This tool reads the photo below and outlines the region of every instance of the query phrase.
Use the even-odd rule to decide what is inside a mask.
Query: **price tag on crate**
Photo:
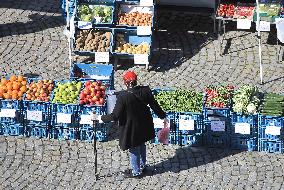
[[[225,131],[225,121],[211,121],[211,130],[214,131]]]
[[[194,130],[194,127],[195,121],[191,119],[190,120],[180,119],[179,120],[179,130]]]
[[[280,133],[281,127],[271,126],[267,126],[265,130],[265,134],[276,135],[274,136],[279,135],[282,133]]]
[[[153,6],[153,0],[140,0],[140,6]]]
[[[95,52],[95,62],[105,62],[105,63],[109,62],[110,56],[109,57],[109,52]]]
[[[90,22],[78,21],[78,28],[81,29],[91,29],[92,27],[92,23]]]
[[[146,64],[145,65],[149,64],[148,55],[149,54],[134,54],[134,64],[144,64],[142,65]]]
[[[151,26],[137,26],[137,35],[140,36],[147,36],[152,34]]]
[[[27,120],[38,121],[42,121],[42,111],[33,111],[27,110]]]
[[[93,124],[92,117],[92,115],[81,115],[80,124],[84,124],[91,125]]]
[[[264,21],[260,21],[259,25],[258,27],[258,22],[256,22],[256,27],[257,31],[270,31],[270,22]]]
[[[58,113],[57,114],[57,123],[71,123],[71,118],[72,114]]]
[[[154,128],[164,128],[164,120],[157,118],[153,118]]]
[[[0,116],[1,117],[6,117],[15,118],[16,116],[16,109],[1,109]]]
[[[237,29],[250,29],[251,27],[251,20],[247,19],[237,19]]]
[[[250,134],[250,124],[248,123],[236,123],[235,126],[235,133],[244,134]]]

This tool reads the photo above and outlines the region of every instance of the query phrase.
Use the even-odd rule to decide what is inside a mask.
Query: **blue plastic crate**
[[[74,127],[68,127],[67,125],[67,127],[59,125],[56,125],[52,127],[51,132],[51,138],[61,140],[75,140],[79,139],[79,129]]]
[[[23,120],[23,111],[22,113],[23,107],[22,102],[18,100],[14,100],[0,99],[0,109],[3,114],[0,118],[0,122],[3,123],[21,123]],[[5,117],[5,116],[9,116],[10,117]]]
[[[203,109],[204,119],[204,120],[208,120],[208,117],[212,116],[223,117],[229,118],[230,116],[230,109],[228,108],[210,108],[206,107]]]
[[[257,146],[258,144],[257,137],[241,137],[231,136],[231,149],[238,150],[254,151],[258,150]]]
[[[117,47],[117,41],[116,39],[117,35],[123,35],[123,37],[126,43],[129,43],[133,45],[138,45],[142,43],[147,43],[149,46],[149,51],[148,56],[150,60],[150,58],[152,53],[151,48],[152,50],[152,36],[138,36],[137,34],[137,30],[125,29],[114,29],[114,33],[113,50],[113,55],[120,57],[130,58],[134,58],[134,54],[124,53],[119,52],[115,52],[115,51]]]
[[[284,131],[283,132],[284,127],[283,124],[284,126],[283,118],[281,117],[267,116],[259,115],[258,130],[258,138],[263,139],[265,139],[275,141],[273,140],[278,141],[282,139]],[[269,128],[270,130],[272,128],[276,129],[280,132],[277,134],[276,134],[269,132]]]
[[[204,145],[208,147],[219,148],[225,148],[230,147],[230,136],[227,134],[223,134],[209,133],[205,133],[203,137],[204,137],[203,139]]]
[[[182,112],[176,112],[175,120],[176,128],[177,126],[177,131],[179,135],[184,135],[182,134],[188,135],[197,133],[201,133],[203,130],[203,115],[200,113]],[[187,126],[188,125],[189,129],[191,128],[191,130],[183,130],[182,126],[180,125],[182,120],[182,124]]]
[[[30,121],[38,123],[49,124],[50,124],[51,120],[51,104],[48,102],[38,102],[28,101],[24,100],[23,103],[24,107],[23,111],[24,115],[24,121],[25,123],[29,123]],[[33,115],[35,115],[34,119],[33,116]]]
[[[258,131],[258,115],[244,115],[236,113],[231,113],[231,134],[235,137],[257,137]],[[243,131],[238,131],[241,133],[236,133],[236,124],[239,124],[240,126],[247,127],[249,126],[249,134],[245,134],[243,133],[248,132],[248,128]]]
[[[47,125],[42,125],[44,124],[30,122],[26,125],[25,126],[25,132],[26,136],[29,136],[39,138],[45,138],[49,136],[49,126]]]
[[[96,52],[95,51],[81,50],[76,49],[76,40],[78,38],[77,36],[80,30],[81,29],[76,28],[75,31],[75,39],[73,40],[72,41],[72,46],[71,46],[74,53],[80,55],[84,55],[88,56],[91,55],[95,55]],[[85,29],[85,30],[97,32],[110,32],[111,36],[110,37],[110,41],[109,50],[105,52],[107,52],[112,53],[113,45],[114,38],[112,37],[114,36],[113,33],[113,29],[106,27],[97,27],[90,30],[91,29]]]
[[[76,0],[69,0],[69,5],[67,8],[66,1],[67,0],[62,0],[61,3],[61,7],[63,14],[64,18],[67,18],[67,9],[69,9],[69,21],[70,19],[73,15],[75,15]]]
[[[80,140],[88,142],[92,142],[94,139],[94,130],[92,126],[83,126],[85,127],[80,127],[79,131],[80,135]],[[108,141],[107,140],[107,125],[103,123],[101,124],[97,124],[96,129],[96,140],[102,142]]]
[[[8,136],[24,136],[25,130],[23,125],[16,123],[2,123],[2,125],[3,135]]]
[[[218,133],[219,135],[223,134],[224,135],[229,135],[231,130],[230,111],[228,108],[221,109],[217,108],[206,108],[203,110],[204,122],[204,131],[208,133]]]
[[[198,146],[202,146],[203,144],[203,134],[201,133],[197,133],[192,135],[184,134],[179,134],[178,139],[178,144],[182,146],[193,146],[191,147]]]
[[[258,151],[273,153],[283,153],[283,143],[282,139],[281,141],[271,141],[267,140],[259,139],[258,144]]]

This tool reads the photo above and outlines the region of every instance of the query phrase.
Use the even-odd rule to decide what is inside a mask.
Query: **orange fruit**
[[[18,95],[16,94],[12,94],[12,98],[11,96],[12,99],[17,99],[18,97]]]
[[[10,81],[16,81],[17,80],[17,76],[13,75],[10,77]]]
[[[27,83],[26,80],[24,80],[20,83],[24,86],[26,86]]]
[[[18,82],[13,82],[13,90],[18,90],[19,89],[19,85]]]
[[[25,92],[26,90],[26,86],[22,86],[20,89],[21,92]]]
[[[6,86],[7,86],[7,90],[12,90],[13,88],[12,82],[8,82]]]
[[[23,76],[21,75],[19,75],[18,78],[18,82],[21,82],[25,80]]]
[[[22,97],[23,93],[22,91],[19,91],[17,95],[19,96],[17,97]]]
[[[1,79],[1,84],[4,85],[7,83],[7,80],[4,78]]]

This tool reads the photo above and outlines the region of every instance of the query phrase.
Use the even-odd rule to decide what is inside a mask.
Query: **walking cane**
[[[93,125],[94,139],[94,148],[95,162],[95,179],[98,180],[97,167],[97,155],[96,140],[96,126],[98,122],[98,120],[93,120]]]

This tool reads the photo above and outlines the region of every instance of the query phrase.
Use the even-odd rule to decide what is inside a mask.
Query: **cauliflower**
[[[248,103],[247,110],[249,114],[255,114],[257,112],[255,104],[251,103],[249,105]]]

